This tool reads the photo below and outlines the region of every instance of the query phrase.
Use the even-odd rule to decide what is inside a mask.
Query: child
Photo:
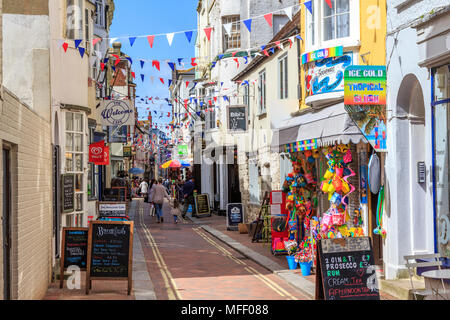
[[[173,199],[172,209],[171,210],[171,214],[173,215],[174,219],[174,223],[177,224],[180,216],[181,216],[181,212],[179,208],[179,203],[177,199]]]

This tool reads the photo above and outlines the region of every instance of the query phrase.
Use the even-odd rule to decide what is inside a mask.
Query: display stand
[[[270,200],[268,191],[266,191],[264,195],[258,217],[256,221],[256,224],[252,238],[252,242],[258,242],[262,240],[262,237],[260,238],[257,237],[258,233],[261,232],[264,226],[264,219],[260,217],[262,217],[262,213],[264,212],[265,208],[263,207],[268,206],[269,206]]]

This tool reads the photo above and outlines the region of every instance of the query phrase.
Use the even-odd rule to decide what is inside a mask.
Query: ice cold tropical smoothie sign
[[[373,254],[370,237],[357,237],[355,238],[345,238],[325,239],[319,240],[317,248],[316,296],[316,300],[378,300],[380,299]]]
[[[135,111],[133,106],[130,100],[106,100],[101,102],[99,113],[99,121],[101,125],[110,126],[135,125]]]
[[[345,108],[352,119],[356,124],[374,149],[379,152],[387,152],[386,133],[386,66],[350,66],[346,68],[344,78],[344,100]]]

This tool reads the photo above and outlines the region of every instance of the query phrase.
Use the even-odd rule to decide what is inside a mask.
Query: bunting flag
[[[243,22],[247,28],[250,33],[251,31],[251,29],[252,19],[246,19],[248,20],[244,20]]]
[[[110,45],[111,45],[119,38],[115,37],[117,38],[111,38],[110,41]]]
[[[214,27],[207,27],[209,28],[205,28],[204,31],[208,40],[209,41],[210,41],[211,33],[211,32],[213,28]]]
[[[230,35],[231,37],[231,33],[232,25],[233,23],[226,23],[228,24],[223,24],[223,26],[225,30],[229,37]]]
[[[236,62],[237,66],[238,69],[239,67],[239,63],[238,58],[237,58],[232,59]]]
[[[126,58],[130,63],[132,66],[133,62],[132,60],[131,57],[126,57]]]
[[[264,16],[265,19],[271,28],[273,25],[273,14],[271,13],[264,15]]]
[[[136,37],[130,37],[129,40],[131,48],[132,47],[136,39]]]
[[[147,37],[150,47],[153,48],[153,45],[155,37],[154,35],[151,35]]]
[[[168,79],[168,86],[169,88],[172,82],[172,80],[170,79]]]
[[[178,58],[178,63],[181,67],[181,63],[183,59],[184,58]]]
[[[169,66],[172,70],[173,72],[175,69],[175,64],[171,62],[167,62]]]
[[[144,66],[145,62],[144,60],[140,60],[141,70]]]
[[[160,70],[160,64],[158,60],[152,60],[152,66],[154,66],[159,72]]]
[[[173,39],[174,37],[174,33],[170,33],[166,34],[166,35],[168,42],[169,46],[173,45],[172,44]]]
[[[105,65],[106,64],[102,62],[100,64],[102,72],[103,70],[104,72]]]
[[[131,74],[134,79],[135,79],[136,75],[135,77],[135,72],[131,71]]]
[[[102,38],[94,38],[92,41],[93,46],[95,46],[98,42],[102,41]]]
[[[192,38],[193,32],[194,31],[186,31],[185,34],[186,37],[189,43],[190,43]]]
[[[162,83],[163,85],[164,83],[164,79],[163,78],[159,78]]]
[[[65,52],[67,52],[68,46],[69,46],[67,42],[64,42],[62,45],[63,48]]]
[[[141,74],[141,77],[143,83],[144,81],[144,74]]]
[[[304,2],[305,7],[308,9],[311,14],[313,14],[312,9],[312,1],[310,0],[311,1]]]
[[[332,5],[331,0],[325,0],[328,5],[330,9],[332,9]]]
[[[189,83],[189,81],[186,81],[186,89],[188,87]]]
[[[289,8],[285,8],[284,11],[285,13],[292,22],[293,7],[287,7]]]
[[[78,50],[81,56],[82,59],[83,57],[85,52],[85,48],[81,47],[78,47]]]
[[[82,39],[77,39],[75,40],[74,41],[75,47],[77,50],[80,45],[82,41]]]
[[[196,58],[191,58],[191,65],[193,66],[197,66],[197,63],[195,63]]]

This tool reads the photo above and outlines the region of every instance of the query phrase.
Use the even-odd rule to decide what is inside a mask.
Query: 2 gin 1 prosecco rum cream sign
[[[112,126],[135,125],[135,112],[133,104],[130,100],[106,100],[101,102],[99,113],[100,124],[107,126]]]

